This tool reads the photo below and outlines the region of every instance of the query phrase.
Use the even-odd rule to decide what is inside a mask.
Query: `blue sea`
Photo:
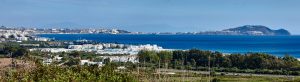
[[[206,50],[217,51],[225,53],[242,53],[255,52],[266,53],[278,56],[282,56],[286,54],[288,54],[295,57],[300,58],[300,36],[234,36],[212,35],[149,35],[143,34],[139,35],[129,34],[41,34],[37,36],[52,38],[56,40],[75,40],[84,39],[102,42],[116,43],[127,44],[155,44],[167,49],[194,49],[192,48]]]

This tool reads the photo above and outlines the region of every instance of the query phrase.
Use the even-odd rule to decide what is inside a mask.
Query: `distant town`
[[[260,35],[291,35],[289,31],[285,30],[286,29],[273,30],[265,26],[259,25],[246,25],[238,27],[227,29],[219,31],[208,31],[200,32],[202,31],[196,32],[157,32],[153,33],[139,32],[132,32],[124,30],[116,29],[73,29],[53,28],[46,29],[36,28],[29,28],[21,27],[23,28],[11,27],[0,26],[1,39],[0,41],[5,41],[5,40],[9,41],[18,40],[22,41],[25,40],[25,41],[29,40],[33,40],[42,41],[47,39],[43,38],[42,38],[34,36],[32,35],[39,34],[184,34],[203,35],[255,35],[253,36]]]
[[[2,26],[0,29],[1,36],[0,40],[0,44],[3,43],[15,44],[18,46],[30,48],[29,49],[30,52],[34,52],[55,53],[60,53],[83,52],[99,54],[99,57],[106,59],[110,59],[110,61],[123,62],[137,62],[136,58],[139,51],[143,50],[160,51],[168,50],[169,49],[164,49],[161,47],[157,45],[152,45],[148,44],[144,45],[133,45],[125,44],[107,43],[103,43],[89,40],[81,39],[83,40],[69,41],[60,41],[50,38],[36,36],[36,34],[131,34],[133,33],[127,31],[115,29],[47,29],[25,28],[9,28]],[[50,64],[54,61],[60,61],[63,57],[56,55],[50,55],[49,53],[49,57],[43,57],[43,64]],[[100,66],[103,66],[102,62],[96,62],[85,60],[80,60],[82,64],[86,63],[90,64],[91,62]]]

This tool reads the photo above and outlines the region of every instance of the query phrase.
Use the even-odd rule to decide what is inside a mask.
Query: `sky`
[[[293,34],[300,34],[300,0],[0,0],[0,25],[11,27],[21,27],[54,28],[113,28],[122,29],[130,31],[149,32],[188,32],[211,31],[226,29],[246,25],[262,25],[267,26],[273,29],[279,29],[281,28],[289,30]]]

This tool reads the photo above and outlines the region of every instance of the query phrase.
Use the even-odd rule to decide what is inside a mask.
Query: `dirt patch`
[[[9,58],[0,58],[0,71],[6,70],[6,69],[14,67],[15,68],[30,69],[34,67],[35,66],[33,62],[29,61],[22,60]],[[15,63],[14,65],[12,61],[16,62]]]
[[[4,68],[10,65],[11,63],[11,58],[0,58],[0,69]]]

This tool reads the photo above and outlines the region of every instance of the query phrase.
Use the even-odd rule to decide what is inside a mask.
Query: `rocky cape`
[[[265,26],[259,25],[247,25],[239,27],[235,28],[233,28],[222,30],[225,31],[236,32],[237,34],[244,35],[290,35],[292,34],[288,31],[284,29],[273,30]]]
[[[277,37],[277,35],[284,36],[290,35],[292,34],[288,31],[284,29],[273,30],[265,26],[259,25],[245,25],[243,26],[242,26],[234,28],[227,29],[220,31],[211,31],[201,32],[195,33],[193,34],[206,35],[250,35],[257,36],[261,35],[272,36],[276,35]]]

